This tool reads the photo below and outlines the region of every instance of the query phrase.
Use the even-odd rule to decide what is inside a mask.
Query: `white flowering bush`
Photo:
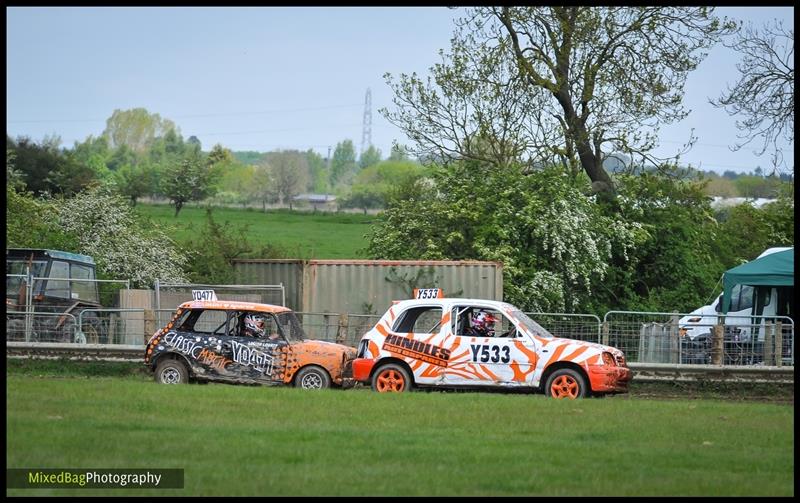
[[[435,173],[435,187],[430,190],[401,195],[391,203],[373,230],[367,252],[375,258],[402,259],[476,259],[502,262],[504,267],[504,295],[506,300],[526,310],[545,312],[574,312],[592,307],[596,285],[605,279],[612,263],[626,260],[635,243],[637,225],[606,214],[591,197],[582,192],[581,185],[557,169],[537,171],[527,175],[514,168],[487,170],[474,163],[461,163]]]
[[[131,210],[124,198],[97,189],[82,191],[74,198],[63,200],[58,203],[58,218],[62,229],[78,237],[80,252],[94,258],[100,271],[107,277],[130,280],[131,286],[139,288],[150,288],[156,280],[175,282],[186,282],[184,271],[187,259],[168,236],[158,228],[145,229],[137,223]]]

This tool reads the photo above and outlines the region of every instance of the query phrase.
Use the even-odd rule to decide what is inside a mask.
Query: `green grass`
[[[184,490],[79,490],[65,489],[7,490],[7,495],[293,495],[368,496],[372,495],[701,496],[792,496],[794,488],[794,406],[711,400],[658,400],[616,395],[602,400],[556,401],[537,395],[481,393],[420,393],[384,395],[361,389],[308,392],[291,388],[215,385],[160,386],[142,374],[124,372],[126,378],[34,377],[36,368],[16,366],[7,376],[7,467],[42,468],[185,468]]]
[[[368,243],[365,237],[375,217],[370,215],[320,212],[312,213],[275,210],[264,212],[253,209],[214,208],[212,215],[215,221],[221,224],[225,222],[236,228],[248,227],[247,240],[257,248],[268,246],[276,248],[287,258],[342,259],[367,258],[359,253]],[[171,230],[170,234],[178,243],[185,243],[189,240],[197,240],[197,234],[206,224],[206,209],[199,207],[184,207],[176,218],[174,214],[174,207],[167,205],[138,204],[134,211]]]

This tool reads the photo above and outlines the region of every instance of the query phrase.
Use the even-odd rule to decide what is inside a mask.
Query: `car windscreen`
[[[512,311],[511,315],[520,321],[520,323],[526,331],[537,337],[548,338],[553,338],[554,336],[524,313],[520,311]]]
[[[305,335],[297,317],[294,312],[283,312],[275,315],[281,328],[284,337],[289,341],[294,341],[298,342],[305,339]]]

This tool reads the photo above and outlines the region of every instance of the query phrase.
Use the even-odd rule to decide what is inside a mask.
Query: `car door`
[[[500,309],[488,305],[472,304],[453,306],[451,313],[451,359],[445,372],[443,382],[448,385],[479,386],[521,386],[530,385],[532,373],[537,361],[535,346],[508,315]],[[492,329],[482,334],[471,330],[473,322],[480,313],[490,314],[495,320]]]
[[[230,327],[222,345],[222,353],[231,363],[230,369],[235,372],[234,380],[258,382],[268,384],[278,384],[283,382],[283,374],[287,358],[288,343],[273,313],[258,313],[250,311],[238,311],[232,313],[229,319]],[[257,335],[245,332],[244,318],[248,315],[256,315],[263,317],[264,325],[263,334]]]
[[[399,313],[391,328],[385,335],[381,349],[387,351],[395,357],[404,359],[413,372],[415,382],[423,384],[434,384],[440,381],[443,370],[447,365],[450,354],[444,345],[442,327],[448,324],[449,320],[443,316],[443,306],[437,302],[432,304],[414,305]]]

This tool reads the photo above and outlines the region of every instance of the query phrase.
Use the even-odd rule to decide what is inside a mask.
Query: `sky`
[[[7,7],[7,134],[14,138],[24,135],[38,142],[46,136],[59,136],[65,148],[101,133],[113,111],[142,107],[176,123],[185,139],[194,134],[208,151],[217,142],[232,150],[314,149],[324,157],[345,139],[352,140],[357,152],[361,150],[367,89],[371,95],[371,143],[387,157],[393,142],[413,143],[377,111],[382,107],[392,108],[392,92],[383,74],[426,73],[430,67],[440,61],[439,49],[448,50],[455,20],[464,12],[443,7],[141,7]],[[677,152],[693,130],[698,142],[680,161],[703,170],[749,172],[760,166],[768,174],[772,168],[767,153],[758,158],[749,146],[735,153],[729,148],[738,140],[735,118],[707,103],[737,81],[737,53],[718,44],[686,82],[684,105],[692,112],[682,122],[662,127],[657,155],[666,156]],[[794,7],[718,7],[716,14],[761,25],[776,18],[793,30]],[[789,168],[795,164],[791,145],[785,154]]]

